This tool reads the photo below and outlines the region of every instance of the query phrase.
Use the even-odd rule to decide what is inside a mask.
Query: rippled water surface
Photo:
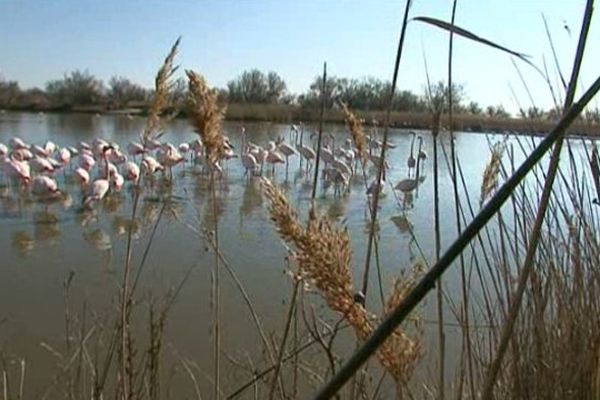
[[[70,179],[70,168],[56,174],[59,188],[70,195],[65,201],[48,205],[40,204],[30,195],[2,185],[0,189],[0,343],[7,355],[27,359],[27,377],[31,379],[30,394],[43,392],[53,379],[58,357],[48,349],[64,347],[65,317],[64,281],[72,274],[70,302],[71,313],[80,315],[86,308],[87,318],[100,320],[115,312],[125,261],[128,229],[133,229],[133,265],[137,267],[157,219],[158,226],[138,288],[136,330],[146,330],[148,304],[161,299],[192,270],[169,315],[165,339],[165,353],[173,366],[182,358],[193,360],[210,376],[212,354],[210,335],[211,317],[210,286],[214,256],[198,232],[218,219],[220,250],[243,284],[257,311],[270,331],[282,329],[292,285],[286,271],[286,250],[271,225],[257,179],[246,179],[239,159],[232,159],[225,165],[225,177],[217,183],[215,216],[210,200],[209,181],[200,168],[188,162],[173,169],[173,183],[158,178],[151,187],[147,181],[140,198],[136,222],[131,221],[133,193],[128,183],[121,193],[111,194],[91,212],[81,212],[81,189]],[[393,277],[418,260],[433,260],[433,200],[431,135],[427,132],[420,132],[424,139],[423,149],[429,155],[421,169],[424,180],[404,212],[389,186],[380,202],[379,252],[384,284],[388,288]],[[18,136],[29,142],[42,144],[49,139],[60,145],[72,145],[98,137],[119,143],[123,149],[128,142],[136,139],[145,121],[139,117],[75,115],[47,115],[8,113],[0,116],[0,142],[7,143],[11,137]],[[352,179],[349,195],[338,197],[320,181],[316,204],[321,211],[348,227],[351,234],[355,283],[359,287],[365,258],[368,227],[364,180],[357,177]],[[227,273],[222,272],[223,349],[239,359],[254,352],[260,342],[246,306]],[[490,154],[488,140],[500,140],[476,134],[458,133],[456,145],[466,184],[477,208],[482,174]],[[278,166],[273,180],[283,186],[292,202],[304,213],[309,205],[312,177],[299,170],[299,159],[291,156],[287,173],[284,166]],[[446,164],[442,157],[440,165],[442,239],[446,245],[455,235],[452,189]],[[412,138],[407,131],[392,130],[391,141],[398,146],[389,152],[391,167],[386,177],[393,184],[407,175],[406,163]],[[246,123],[245,127],[250,141],[263,145],[279,136],[289,138],[289,126],[266,123]],[[170,125],[162,139],[176,144],[193,140],[196,136],[185,120],[177,120]],[[225,126],[226,133],[239,151],[241,123],[227,122]],[[446,279],[447,292],[451,295],[458,290],[458,275],[451,270]],[[377,308],[377,277],[372,272],[369,304]],[[347,137],[343,126],[326,126],[340,144]],[[429,300],[424,309],[424,319],[434,320],[434,302]],[[451,358],[458,356],[459,344],[450,340],[447,350]],[[235,387],[236,374],[225,372],[225,387]],[[430,353],[435,349],[434,334],[427,332]],[[443,145],[448,149],[448,139],[442,136]],[[210,386],[207,379],[199,383],[204,387]],[[417,240],[412,240],[411,228]]]

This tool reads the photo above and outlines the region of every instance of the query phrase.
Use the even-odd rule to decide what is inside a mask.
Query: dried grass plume
[[[190,110],[191,121],[202,140],[206,152],[206,156],[210,162],[215,162],[221,158],[225,151],[225,141],[222,132],[222,122],[225,110],[218,105],[216,92],[208,87],[203,77],[199,74],[191,70],[187,70]]]
[[[155,92],[149,108],[145,127],[142,133],[142,141],[144,144],[147,140],[159,137],[163,131],[163,125],[161,120],[161,116],[168,104],[172,85],[171,79],[178,68],[179,67],[173,65],[176,54],[180,43],[181,37],[179,37],[173,45],[170,50],[158,72],[155,78]]]
[[[281,190],[267,179],[262,179],[263,190],[270,202],[270,217],[282,239],[296,248],[296,257],[299,267],[298,275],[311,282],[318,290],[330,309],[342,315],[353,328],[357,337],[364,341],[374,330],[373,322],[378,319],[361,305],[354,301],[352,279],[350,271],[351,263],[351,249],[349,233],[346,228],[336,228],[326,215],[319,216],[311,210],[306,226],[300,222],[297,214]],[[421,354],[420,341],[413,339],[398,329],[378,350],[377,355],[381,363],[396,381],[400,390],[408,381]],[[392,297],[392,302],[399,301],[399,293]]]
[[[361,120],[354,115],[348,108],[346,104],[342,102],[341,105],[345,118],[347,124],[352,138],[355,146],[359,154],[359,157],[363,163],[367,161],[366,139]]]

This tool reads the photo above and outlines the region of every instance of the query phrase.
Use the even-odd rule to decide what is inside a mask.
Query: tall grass
[[[461,166],[467,161],[454,146],[454,130],[461,125],[452,108],[452,93],[447,93],[448,115],[431,98],[432,114],[422,119],[431,127],[434,150],[434,226],[435,256],[427,273],[419,263],[390,282],[380,281],[381,311],[373,311],[356,295],[352,246],[348,229],[322,213],[314,202],[318,188],[318,157],[311,186],[311,206],[305,218],[282,188],[266,178],[259,181],[268,205],[268,215],[289,256],[283,266],[292,277],[292,291],[281,331],[266,332],[252,301],[220,247],[217,193],[220,175],[211,168],[208,186],[210,198],[204,209],[212,220],[191,224],[179,217],[166,198],[154,222],[137,271],[132,267],[133,241],[129,231],[119,298],[115,305],[116,312],[92,316],[84,301],[80,312],[75,312],[70,290],[76,278],[72,273],[64,281],[64,349],[43,345],[58,361],[54,381],[43,398],[154,399],[170,397],[163,373],[166,324],[174,303],[191,274],[191,267],[173,290],[146,303],[147,312],[140,316],[136,289],[162,217],[170,214],[204,240],[214,254],[212,269],[213,342],[212,371],[202,371],[183,355],[180,362],[198,400],[204,393],[200,383],[205,372],[214,399],[244,397],[279,399],[306,397],[309,390],[321,388],[315,398],[384,398],[385,386],[394,386],[398,398],[475,399],[588,399],[600,397],[600,241],[595,187],[586,184],[588,156],[595,144],[583,140],[584,153],[580,154],[563,138],[600,87],[600,77],[576,102],[574,95],[591,17],[592,0],[587,5],[562,118],[542,140],[511,137],[489,145],[490,159],[482,173],[479,197],[470,192]],[[226,111],[201,74],[188,70],[189,106],[186,114],[205,147],[206,165],[213,165],[223,156],[226,145],[222,124]],[[223,318],[229,318],[222,306],[223,267],[242,296],[258,335],[262,355],[250,355],[242,362],[223,347]],[[155,97],[141,138],[145,141],[161,137],[170,115],[166,115],[179,40],[172,47],[156,77]],[[452,185],[457,238],[442,255],[440,200],[442,151]],[[343,104],[340,112],[319,109],[319,149],[324,122],[327,118],[345,120],[362,165],[362,178],[366,181],[366,143],[362,120]],[[5,400],[26,398],[27,362],[23,360],[11,365],[1,353],[2,391]],[[375,177],[381,187],[389,132],[394,120],[391,104],[398,77],[401,54],[411,1],[406,3],[388,108],[385,114],[381,161]],[[420,302],[437,286],[437,328],[439,353],[425,348],[423,319],[419,315]],[[379,196],[377,192],[369,209],[367,255],[360,285],[366,298],[372,251],[378,254],[376,230]],[[446,326],[458,325],[463,349],[453,370],[456,378],[447,380]],[[456,0],[450,23],[427,19],[431,24],[449,31],[448,80],[451,88],[453,36],[483,41],[455,25]],[[461,293],[454,297],[445,292],[441,277],[459,258]],[[428,382],[418,372],[425,350],[437,355],[438,374],[434,382]],[[227,361],[244,377],[237,387],[225,387],[223,375]],[[145,317],[146,335],[134,335],[131,327]],[[134,195],[132,222],[136,221],[141,188]],[[551,147],[553,152],[546,170],[539,164]],[[378,359],[367,368],[360,368],[373,355]],[[360,344],[355,353],[349,350],[354,339]],[[346,392],[341,388],[352,378],[355,382]],[[444,139],[450,139],[449,153],[444,146]],[[313,291],[321,298],[309,297]]]

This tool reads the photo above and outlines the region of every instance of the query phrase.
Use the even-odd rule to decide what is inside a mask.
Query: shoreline
[[[235,103],[228,105],[225,117],[227,121],[270,122],[278,123],[319,122],[319,110],[291,105],[263,104],[243,104]],[[553,121],[516,118],[499,118],[482,115],[458,114],[454,116],[454,127],[455,131],[472,132],[486,132],[502,134],[520,134],[543,135],[551,130],[555,125]],[[90,114],[132,116],[146,116],[146,109],[142,107],[131,107],[116,109],[110,109],[102,105],[73,107],[17,108],[0,110],[0,115],[10,112],[66,114]],[[431,129],[431,115],[427,113],[403,111],[392,111],[389,125],[394,128],[409,129]],[[600,125],[593,125],[583,121],[577,121],[566,131],[570,136],[595,137],[600,137]],[[356,114],[365,120],[365,126],[373,126],[374,119],[379,125],[385,117],[385,111],[375,110],[355,110]],[[341,110],[331,109],[324,112],[324,123],[345,123],[344,116]],[[441,122],[443,126],[448,126],[447,115],[443,115]],[[183,110],[176,118],[186,118],[186,114]]]

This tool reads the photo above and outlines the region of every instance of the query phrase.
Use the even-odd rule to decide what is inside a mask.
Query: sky
[[[303,93],[322,69],[323,62],[327,62],[329,75],[358,78],[370,76],[391,81],[395,56],[405,4],[404,0],[337,1],[331,0],[103,0],[0,0],[0,73],[5,79],[16,80],[24,87],[44,87],[45,83],[75,69],[86,70],[106,81],[113,75],[125,76],[147,87],[151,87],[155,73],[174,40],[181,35],[182,39],[177,62],[184,69],[193,69],[203,74],[211,85],[221,87],[247,69],[255,68],[279,73],[293,93]],[[545,31],[542,15],[546,18],[561,69],[568,80],[585,4],[585,0],[458,0],[456,25],[528,56],[542,70],[545,61],[554,87],[560,92],[552,51]],[[454,43],[453,81],[464,85],[468,99],[484,105],[503,105],[510,112],[533,105],[547,109],[553,104],[548,85],[534,69],[520,61],[515,61],[524,79],[522,80],[509,55],[457,36]],[[398,89],[423,93],[426,82],[424,54],[431,79],[435,81],[447,79],[448,33],[419,21],[411,21],[408,26],[398,83]],[[578,94],[596,79],[600,62],[600,16],[596,16],[591,29]],[[426,16],[450,21],[452,0],[414,0],[409,17]]]

